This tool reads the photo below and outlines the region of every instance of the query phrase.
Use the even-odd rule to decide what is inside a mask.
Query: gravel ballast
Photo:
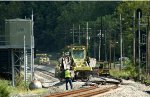
[[[135,82],[131,80],[123,80],[123,84],[118,86],[120,87],[114,90],[112,90],[106,93],[95,96],[93,97],[150,97],[150,86],[145,86],[145,85],[138,82]],[[46,81],[53,82],[53,85],[51,85],[48,89],[48,93],[46,95],[52,94],[53,93],[66,92],[65,82],[60,82],[57,78],[51,77],[47,77],[44,79],[48,79],[44,81]],[[84,87],[81,87],[86,83],[84,82],[73,82],[73,90],[79,89]],[[96,80],[104,80],[101,78],[90,77],[92,78],[90,79],[91,81]],[[104,85],[100,85],[99,87],[105,87]],[[55,80],[57,84],[54,84],[55,82]],[[69,87],[70,89],[70,84]],[[107,84],[106,87],[108,86]],[[38,73],[37,74],[38,76]],[[44,86],[44,83],[43,84]]]
[[[150,97],[150,93],[149,95],[150,90],[150,86],[145,86],[145,85],[138,82],[135,82],[131,80],[123,80],[123,85],[119,85],[119,88],[116,89],[103,94],[98,95],[94,96],[91,97]]]

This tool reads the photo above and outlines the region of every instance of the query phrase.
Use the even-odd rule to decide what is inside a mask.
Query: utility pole
[[[123,65],[122,60],[122,17],[120,13],[120,72],[122,69],[122,63]]]
[[[74,44],[74,23],[73,25],[73,46]]]
[[[26,83],[27,77],[27,64],[26,59],[27,61],[26,54],[26,43],[25,39],[26,41],[25,36],[24,34],[24,80]]]
[[[86,47],[88,52],[88,50],[89,40],[88,42],[89,38],[89,34],[88,36],[89,32],[89,29],[92,29],[88,27],[88,22],[87,22],[86,26],[87,27],[82,29],[86,29]]]
[[[69,29],[73,31],[71,33],[73,34],[72,38],[73,40],[72,41],[74,46],[74,29],[75,31],[74,27],[74,23],[72,29]]]
[[[80,24],[79,27],[79,44],[81,44],[80,32]]]
[[[135,55],[135,12],[134,10],[133,17],[133,28],[132,26],[133,34],[133,62],[135,66],[135,58],[136,60]]]
[[[96,43],[94,38],[94,58],[96,58]]]
[[[100,31],[98,35],[97,35],[99,38],[99,62],[101,58],[101,57],[100,53],[101,55],[100,51],[101,53],[101,30],[98,31]]]
[[[114,70],[116,67],[116,61],[115,63],[116,59],[116,47],[118,43],[117,41],[114,41]]]
[[[96,41],[95,37],[96,37],[95,32],[94,34],[95,38],[94,36],[94,58],[96,58]],[[94,26],[94,32],[96,31],[95,28],[95,23]]]
[[[141,73],[141,67],[140,69],[141,65],[140,62],[141,64],[141,58],[140,60],[141,55],[140,48],[141,43],[140,40],[141,42],[140,37],[141,37],[140,28],[140,19],[141,15],[140,17],[141,13],[139,11],[138,14],[138,52],[139,56],[138,54],[139,61],[138,59],[139,63],[138,67],[139,73],[139,79],[141,79],[140,75]]]
[[[106,41],[107,37],[105,36],[107,36],[106,31],[105,29],[105,35],[104,33],[105,37],[104,35],[105,39],[105,61],[107,61],[107,53],[106,50],[107,52],[106,48],[107,50],[106,46],[107,48]]]
[[[150,1],[149,3],[149,8],[148,12],[149,10],[148,17],[148,55],[147,62],[148,60],[147,65],[147,74],[150,75]]]
[[[33,80],[34,76],[34,36],[33,31],[34,33],[33,28],[34,24],[33,19],[33,9],[32,12],[31,18],[32,22],[32,28],[31,41],[31,82]]]
[[[114,59],[113,57],[114,61],[114,70],[115,68],[115,59],[116,61],[115,57],[115,53],[116,41],[114,44]]]
[[[86,41],[87,51],[88,49],[88,38],[89,40],[88,31],[88,23],[87,21],[87,26],[86,31],[87,29],[86,37]]]
[[[66,25],[64,29],[65,31],[64,35],[65,33],[65,38],[64,36],[65,40],[65,48],[67,43],[66,40],[67,42],[67,36],[66,29]]]
[[[111,34],[110,32],[110,36],[109,45],[109,65],[110,63],[109,67],[111,70],[111,48],[112,42],[111,38]]]

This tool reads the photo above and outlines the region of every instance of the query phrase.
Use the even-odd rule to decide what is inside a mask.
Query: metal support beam
[[[33,36],[31,34],[31,82],[33,79],[33,46],[32,48],[33,42]]]
[[[73,27],[72,32],[73,30],[72,34],[73,32],[73,46],[74,44],[74,25],[73,23]]]
[[[27,59],[26,56],[27,58],[26,53],[26,48],[25,44],[26,46],[25,39],[25,35],[24,37],[24,80],[26,83],[27,77],[27,65],[26,67],[27,63]]]
[[[133,29],[132,27],[133,33],[133,62],[135,66],[135,58],[136,60],[135,53],[135,12],[134,10],[133,17]]]
[[[140,52],[141,48],[140,50],[141,43],[141,39],[140,26],[140,15],[141,13],[139,11],[138,15],[139,19],[138,17],[138,59],[139,57],[138,62],[139,63],[138,66],[139,74],[142,74],[141,73],[141,50]],[[139,75],[139,79],[141,79],[141,76]]]
[[[101,38],[102,34],[100,29],[99,31],[100,31],[98,35],[99,39],[99,62],[101,59]]]
[[[14,56],[14,52],[12,48],[11,51],[11,55],[12,67],[12,86],[15,86],[15,69]]]
[[[79,26],[79,46],[81,43],[81,37],[80,28],[80,24]]]
[[[112,48],[111,44],[112,46],[111,34],[110,34],[109,47],[109,69],[111,69],[111,46]]]
[[[122,57],[122,42],[123,44],[122,37],[122,17],[120,13],[120,70],[122,70],[122,64],[123,66]]]
[[[148,27],[148,52],[147,50],[148,54],[147,57],[148,55],[147,62],[148,60],[147,65],[147,74],[150,75],[150,15],[148,21],[149,21],[148,24],[149,22]]]
[[[106,46],[107,42],[107,40],[106,42],[107,38],[106,29],[104,34],[105,36],[104,35],[105,39],[105,60],[107,63],[107,49],[106,51],[107,48],[107,44]]]
[[[88,49],[88,44],[89,46],[88,39],[89,39],[88,32],[88,28],[89,30],[88,25],[88,21],[87,23],[87,27],[86,31],[87,29],[86,33],[87,31],[86,36],[86,41],[87,51]]]
[[[32,28],[31,41],[31,82],[34,78],[34,31],[33,26],[34,28],[34,22],[33,17],[34,19],[33,14],[33,9],[32,11],[32,17],[31,15],[32,19],[31,17],[32,23]]]

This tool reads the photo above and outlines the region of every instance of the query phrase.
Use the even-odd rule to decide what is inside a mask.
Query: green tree
[[[124,50],[124,54],[125,56],[129,56],[131,59],[132,53],[132,49],[133,37],[132,26],[131,28],[132,22],[132,17],[135,10],[136,13],[136,11],[139,7],[142,11],[143,17],[146,16],[147,16],[148,12],[148,3],[149,5],[148,1],[137,1],[135,2],[124,2],[120,3],[116,10],[116,13],[115,13],[118,17],[118,21],[119,19],[119,14],[122,14],[123,22],[122,20],[123,30],[123,40]],[[137,17],[136,19],[136,30],[137,28]]]

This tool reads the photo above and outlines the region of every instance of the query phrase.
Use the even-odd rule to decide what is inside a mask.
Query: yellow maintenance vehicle
[[[50,60],[47,54],[43,53],[39,54],[36,54],[37,58],[38,63],[37,61],[37,63],[41,65],[45,65],[50,64]]]
[[[97,64],[99,64],[98,70],[97,74],[100,76],[109,76],[110,75],[109,70],[109,63],[105,61],[106,62],[97,62]]]
[[[75,74],[75,80],[77,78],[81,78],[85,79],[89,77],[89,73],[90,75],[92,71],[92,67],[90,65],[90,60],[87,54],[87,51],[85,46],[71,46],[70,48],[71,56],[73,60],[73,62],[72,66],[73,64],[72,68]]]
[[[66,70],[64,69],[69,68],[71,70],[72,70],[73,75],[72,75],[74,79],[88,79],[89,75],[91,75],[92,71],[92,67],[95,67],[96,63],[96,59],[95,60],[89,57],[85,46],[68,46],[68,50],[66,51],[69,53],[66,53],[64,52],[62,57],[59,59],[59,63],[60,63],[55,72],[56,73],[63,72],[63,70]],[[64,63],[67,61],[65,60],[66,58],[68,63]],[[94,60],[95,62],[90,62],[92,59],[92,61]]]

